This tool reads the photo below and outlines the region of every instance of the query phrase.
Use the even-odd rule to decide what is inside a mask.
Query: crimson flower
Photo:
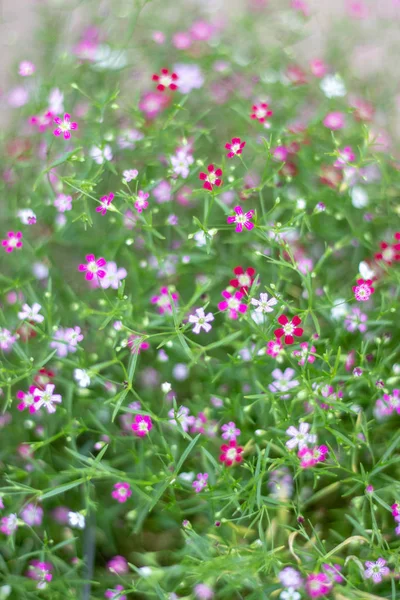
[[[221,462],[222,462],[227,466],[231,466],[235,463],[239,463],[242,462],[243,458],[241,455],[243,451],[243,447],[237,445],[236,440],[232,440],[227,444],[223,444],[220,449],[221,453],[219,458]]]
[[[178,75],[175,73],[170,74],[168,69],[164,68],[160,71],[160,75],[154,73],[151,80],[158,82],[157,88],[159,91],[163,91],[168,88],[175,91],[178,87],[177,83],[178,79]]]
[[[259,104],[261,105],[253,105],[252,108],[251,119],[257,119],[260,123],[264,123],[266,120],[266,118],[272,116],[273,112],[268,108],[268,104],[264,103]]]
[[[294,343],[294,336],[299,337],[303,335],[303,329],[297,326],[301,323],[301,319],[296,314],[290,322],[286,315],[281,315],[278,319],[278,323],[283,326],[274,331],[275,336],[279,339],[284,336],[284,340],[287,345],[290,345]]]
[[[203,188],[212,191],[214,185],[218,187],[222,184],[222,180],[220,178],[222,175],[222,171],[220,168],[216,169],[213,164],[207,166],[208,173],[203,172],[199,174],[199,179],[204,181]]]
[[[229,150],[227,157],[230,158],[234,157],[235,155],[239,155],[243,152],[242,151],[246,144],[246,142],[242,142],[240,138],[232,138],[231,143],[227,143],[225,144],[225,148]]]
[[[236,288],[239,287],[241,292],[245,292],[250,288],[253,283],[254,279],[253,275],[255,274],[255,268],[249,267],[245,270],[240,266],[238,266],[233,269],[234,274],[238,276],[231,280],[230,281],[230,285]]]
[[[375,254],[375,259],[378,261],[382,261],[386,263],[386,264],[390,266],[393,260],[398,262],[400,259],[400,243],[392,244],[392,245],[385,242],[381,242],[380,247],[381,251]],[[395,235],[395,240],[400,240],[400,234],[398,231]]]

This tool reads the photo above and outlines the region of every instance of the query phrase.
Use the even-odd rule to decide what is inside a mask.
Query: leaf
[[[60,157],[54,161],[39,174],[33,186],[33,191],[36,191],[38,185],[43,176],[56,167],[69,161],[71,157],[77,154],[83,147],[78,147],[64,154]]]
[[[83,483],[86,480],[83,478],[80,479],[54,488],[40,495],[40,499],[43,500],[64,493],[64,492],[74,488]]]
[[[190,453],[194,447],[201,436],[201,434],[198,434],[191,442],[187,448],[186,448],[181,457],[179,461],[175,470],[175,474],[178,474],[180,469],[187,457]]]
[[[115,418],[118,413],[123,402],[129,391],[130,390],[126,389],[121,391],[117,397],[118,399],[112,415],[111,421],[114,422]]]

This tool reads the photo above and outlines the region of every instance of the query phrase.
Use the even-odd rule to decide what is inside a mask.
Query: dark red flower
[[[303,329],[297,326],[301,323],[301,319],[296,314],[290,322],[286,315],[281,315],[278,319],[278,323],[283,326],[274,331],[275,336],[279,339],[284,336],[284,340],[286,344],[290,345],[294,343],[294,337],[292,336],[301,337],[303,334]]]
[[[381,251],[375,254],[375,259],[378,261],[384,261],[387,265],[391,265],[393,261],[400,261],[400,243],[393,244],[389,244],[385,242],[381,242],[380,245]],[[400,234],[398,231],[394,236],[396,240],[400,240]]]
[[[242,142],[240,138],[232,138],[232,139],[231,143],[227,143],[225,144],[225,148],[229,150],[227,157],[230,158],[234,157],[235,155],[239,155],[243,152],[242,151],[246,144],[246,142]]]
[[[160,75],[154,73],[151,80],[158,82],[157,88],[159,91],[163,91],[167,88],[174,90],[178,89],[177,80],[178,82],[178,76],[175,72],[170,74],[168,69],[164,68],[160,71]]]
[[[241,292],[246,292],[250,288],[253,283],[254,279],[255,269],[251,267],[249,267],[245,270],[240,266],[233,268],[234,275],[238,276],[231,280],[230,281],[230,285],[236,288],[239,287]]]

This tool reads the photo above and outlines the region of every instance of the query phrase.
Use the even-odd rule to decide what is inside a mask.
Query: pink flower
[[[201,172],[199,175],[200,180],[204,181],[203,188],[209,191],[213,191],[213,186],[220,187],[223,181],[219,178],[222,176],[222,169],[215,169],[214,165],[212,164],[207,166],[208,173]]]
[[[139,354],[142,350],[146,350],[150,348],[150,344],[146,341],[145,341],[139,336],[135,334],[133,334],[129,336],[127,344],[128,346],[131,350],[132,354]]]
[[[326,573],[330,579],[333,584],[335,582],[340,584],[344,582],[344,579],[340,573],[342,569],[341,565],[336,564],[332,566],[326,563],[322,563],[322,568]]]
[[[285,162],[287,159],[289,153],[287,148],[284,146],[277,146],[277,147],[273,149],[272,153],[273,159],[279,162]]]
[[[125,594],[121,595],[121,594],[124,590],[123,586],[119,584],[117,585],[116,585],[114,589],[107,589],[107,590],[104,595],[107,600],[127,600],[127,596]]]
[[[120,267],[120,269],[114,261],[108,261],[104,268],[106,272],[105,277],[100,280],[100,285],[103,289],[107,289],[111,288],[113,289],[117,289],[121,286],[121,281],[126,278],[127,274],[126,268]]]
[[[355,154],[350,146],[347,146],[342,149],[338,151],[339,155],[338,159],[334,162],[334,167],[339,168],[343,168],[347,166],[347,165],[355,160]]]
[[[311,61],[310,66],[312,72],[314,76],[319,78],[324,76],[327,72],[328,68],[326,64],[323,60],[319,59],[315,59]]]
[[[141,111],[145,113],[146,117],[149,119],[153,119],[161,112],[165,109],[169,102],[169,98],[164,94],[157,92],[145,92],[141,98],[138,106]]]
[[[318,598],[327,594],[332,590],[332,584],[330,580],[326,574],[322,573],[308,574],[305,587],[308,594],[311,598]]]
[[[108,196],[104,196],[100,198],[100,205],[96,207],[96,212],[98,212],[102,215],[106,215],[108,208],[111,204],[114,198],[114,194],[110,193]]]
[[[51,573],[53,569],[53,565],[48,562],[44,562],[36,560],[32,560],[29,565],[28,570],[26,573],[26,576],[38,582],[36,587],[41,590],[46,589],[48,583],[51,582],[53,577]]]
[[[43,510],[40,506],[30,503],[22,509],[21,514],[22,519],[27,525],[32,526],[40,526],[42,522],[43,518]]]
[[[162,180],[152,191],[153,195],[156,199],[157,203],[161,204],[167,202],[171,201],[172,193],[171,185],[167,180]]]
[[[223,444],[220,449],[221,453],[218,459],[227,466],[231,466],[235,463],[240,463],[243,459],[242,455],[243,451],[243,447],[237,445],[236,440],[230,440],[229,445]]]
[[[123,556],[117,555],[108,561],[107,566],[108,570],[112,573],[115,573],[121,575],[129,573],[129,568],[127,560]]]
[[[365,565],[366,569],[364,572],[364,577],[367,579],[372,578],[374,583],[380,583],[382,580],[382,576],[387,576],[390,572],[389,568],[385,566],[387,561],[382,558],[378,558],[378,559],[375,563],[370,561],[366,561]]]
[[[53,132],[55,136],[59,136],[63,134],[64,139],[67,140],[71,138],[70,130],[77,130],[79,125],[75,122],[70,122],[70,115],[65,112],[63,120],[59,117],[54,117],[54,121],[58,126]]]
[[[54,384],[47,384],[44,390],[37,388],[36,387],[33,393],[35,403],[34,407],[37,412],[43,405],[49,414],[55,412],[56,408],[54,405],[62,402],[62,398],[60,394],[54,394],[55,386]]]
[[[328,448],[323,445],[321,446],[317,446],[313,448],[303,447],[300,449],[297,455],[301,460],[299,465],[303,468],[309,468],[314,466],[318,463],[326,460],[326,455],[328,452]]]
[[[226,299],[218,304],[218,309],[222,311],[229,310],[229,317],[232,319],[237,319],[240,313],[244,314],[247,310],[248,306],[240,301],[244,296],[243,292],[237,291],[232,295],[226,290],[222,291],[222,296]]]
[[[147,208],[149,203],[147,200],[149,196],[149,193],[147,193],[141,190],[139,190],[134,206],[138,212],[139,213],[140,213]]]
[[[67,356],[69,352],[70,353],[75,353],[77,350],[77,344],[84,339],[84,337],[79,326],[76,326],[72,328],[64,328],[60,327],[55,331],[52,342],[50,343],[50,347],[57,350],[57,356],[62,358]]]
[[[8,329],[2,328],[0,328],[0,349],[5,351],[6,352],[11,351],[12,347],[16,341],[17,338],[13,335],[11,333]]]
[[[53,204],[57,208],[58,212],[63,213],[72,209],[72,197],[68,195],[68,196],[64,194],[58,194]]]
[[[212,328],[210,322],[214,320],[214,316],[211,312],[206,315],[203,308],[199,308],[195,311],[197,315],[189,315],[188,321],[194,325],[193,330],[192,328],[193,333],[198,334],[201,332],[201,329],[208,333]]]
[[[303,367],[306,361],[310,363],[315,362],[316,357],[312,353],[316,352],[315,346],[309,346],[307,342],[301,342],[300,345],[301,350],[297,350],[293,351],[293,356],[300,358],[298,364]]]
[[[261,123],[264,123],[268,117],[272,116],[273,112],[268,108],[268,104],[266,103],[260,103],[262,104],[252,106],[252,111],[250,117],[257,120]]]
[[[361,312],[360,308],[356,306],[352,308],[352,313],[346,315],[344,323],[346,330],[350,332],[356,332],[357,330],[363,333],[367,330],[367,322],[368,318],[366,314]]]
[[[184,432],[188,432],[190,426],[194,425],[195,421],[195,417],[189,414],[189,408],[184,406],[180,406],[176,412],[172,408],[168,413],[169,418],[170,416],[169,423],[172,425],[176,426],[180,425]]]
[[[6,252],[11,253],[14,249],[23,247],[22,238],[22,234],[23,233],[19,232],[14,233],[13,231],[9,231],[7,234],[7,238],[3,240],[2,241],[2,246],[5,248]]]
[[[198,473],[196,479],[192,484],[192,487],[195,489],[196,493],[200,493],[207,485],[208,475],[208,473]]]
[[[153,427],[151,418],[147,415],[136,414],[134,420],[131,426],[132,429],[137,436],[142,437],[146,436],[150,431]]]
[[[36,410],[34,404],[34,397],[33,393],[37,387],[33,385],[29,387],[29,392],[17,391],[16,398],[21,401],[17,406],[18,411],[22,411],[26,408],[29,408],[29,413],[34,413]]]
[[[274,358],[277,358],[283,351],[283,347],[281,342],[279,339],[276,339],[268,341],[266,349],[266,353]]]
[[[160,314],[164,314],[166,312],[172,313],[171,298],[175,305],[178,298],[178,294],[174,292],[169,292],[167,287],[161,287],[159,295],[151,297],[151,303],[158,306],[158,310]]]
[[[221,429],[222,433],[222,438],[229,441],[235,441],[237,436],[239,436],[241,432],[241,430],[237,428],[235,423],[234,422],[230,422],[227,424],[222,425]]]
[[[230,158],[234,157],[234,156],[242,154],[243,148],[245,147],[246,143],[247,142],[242,142],[240,138],[232,138],[231,143],[227,143],[225,144],[225,148],[229,150],[227,157]]]
[[[54,119],[54,115],[51,111],[48,111],[32,116],[29,120],[30,123],[38,128],[39,132],[43,133],[49,127],[53,125]]]
[[[290,345],[294,343],[294,337],[292,336],[301,337],[303,334],[303,329],[298,327],[299,324],[301,324],[301,319],[296,314],[290,322],[286,315],[281,315],[278,319],[278,323],[283,326],[274,331],[275,336],[279,339],[284,336],[285,344]]]
[[[323,121],[324,126],[332,130],[337,130],[342,129],[345,125],[345,116],[343,113],[339,112],[332,112],[327,114]]]
[[[281,369],[277,368],[273,370],[271,374],[274,380],[268,387],[273,393],[280,391],[285,392],[299,385],[298,380],[294,379],[295,373],[294,369],[287,367],[283,373]],[[288,395],[285,395],[280,398],[285,399],[289,397]]]
[[[107,263],[104,258],[100,258],[96,261],[94,254],[86,255],[87,264],[80,264],[78,268],[79,272],[86,272],[85,279],[89,281],[93,279],[95,275],[102,280],[106,275],[106,271],[101,267],[105,267]]]
[[[34,73],[36,69],[35,65],[31,62],[26,60],[27,61],[22,61],[19,65],[18,74],[24,77],[30,76]]]
[[[371,286],[372,280],[357,279],[357,285],[352,288],[355,296],[356,300],[364,302],[369,300],[370,296],[374,293],[375,289]]]
[[[125,503],[128,499],[128,498],[132,496],[132,492],[130,486],[130,484],[125,482],[121,482],[117,483],[113,486],[114,488],[111,494],[111,496],[115,499],[120,503]]]
[[[243,225],[246,229],[250,230],[254,228],[254,224],[250,221],[254,215],[254,209],[244,213],[240,206],[235,206],[234,210],[236,214],[227,218],[227,223],[231,224],[235,223],[236,225],[235,231],[239,233],[243,231]]]
[[[179,49],[180,50],[185,50],[189,48],[192,44],[192,39],[189,33],[185,32],[177,32],[173,35],[172,39],[172,42],[175,48]]]
[[[177,81],[179,80],[177,73],[172,73],[170,74],[168,69],[164,68],[160,71],[160,75],[154,73],[151,80],[158,82],[157,89],[162,92],[167,88],[174,90],[178,89]]]
[[[383,397],[383,402],[387,404],[386,405],[390,411],[390,413],[392,413],[394,409],[399,415],[400,413],[400,390],[398,389],[394,389],[392,393],[393,394],[384,394]]]
[[[15,532],[18,527],[18,519],[16,514],[11,514],[9,515],[1,518],[0,523],[0,531],[6,535],[11,535]]]
[[[205,21],[195,21],[192,25],[190,29],[190,33],[193,38],[198,41],[208,41],[212,36],[214,32],[214,28],[213,25]]]

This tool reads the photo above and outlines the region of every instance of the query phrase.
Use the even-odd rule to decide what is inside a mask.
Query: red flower
[[[229,150],[227,157],[230,158],[234,157],[235,155],[239,155],[243,152],[242,151],[246,144],[246,142],[242,142],[240,138],[232,138],[232,139],[231,143],[227,143],[225,144],[225,148]]]
[[[389,244],[385,242],[380,243],[381,252],[375,254],[375,259],[379,261],[384,261],[387,265],[391,265],[393,260],[398,262],[400,259],[400,243],[394,244]],[[394,236],[396,240],[400,240],[400,234],[398,231]]]
[[[243,458],[241,455],[243,451],[243,447],[237,445],[236,440],[232,440],[227,444],[223,444],[220,449],[221,450],[221,454],[219,458],[221,462],[225,463],[226,466],[231,466],[235,463],[239,463],[242,462]]]
[[[294,316],[290,322],[286,315],[281,315],[278,319],[278,323],[283,326],[275,330],[274,333],[277,338],[280,338],[284,336],[284,340],[286,344],[290,345],[294,343],[294,336],[299,337],[303,335],[303,329],[297,326],[301,323],[301,319],[297,316]]]
[[[220,178],[222,175],[222,169],[215,169],[214,165],[211,164],[207,166],[208,174],[203,172],[199,174],[199,179],[204,181],[203,188],[212,191],[214,185],[218,187],[222,184],[222,180]]]
[[[175,90],[179,87],[176,83],[178,79],[178,75],[175,73],[170,74],[168,69],[163,68],[160,75],[153,73],[152,80],[158,82],[157,88],[159,91],[163,91],[167,88]]]
[[[47,384],[52,382],[52,380],[55,376],[55,372],[47,369],[43,368],[39,370],[39,371],[35,376],[33,380],[37,387],[40,389],[44,390]]]
[[[230,281],[230,285],[236,288],[239,287],[241,292],[246,292],[252,285],[254,280],[253,276],[255,273],[255,269],[250,267],[245,270],[240,266],[234,268],[233,273],[238,276]]]
[[[253,105],[252,108],[251,119],[257,119],[260,123],[264,123],[267,117],[268,117],[272,116],[273,112],[268,108],[268,104],[264,103],[259,104],[261,105]]]

